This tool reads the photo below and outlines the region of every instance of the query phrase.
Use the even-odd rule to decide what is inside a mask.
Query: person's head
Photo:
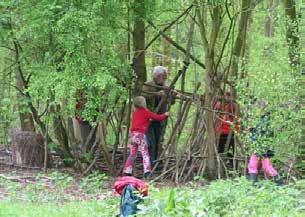
[[[134,106],[137,108],[144,108],[148,107],[146,105],[146,101],[144,97],[142,96],[137,96],[136,98],[135,96],[134,102]]]
[[[164,85],[167,78],[168,70],[166,67],[162,66],[155,66],[153,70],[153,78],[157,85],[162,85],[160,86]]]

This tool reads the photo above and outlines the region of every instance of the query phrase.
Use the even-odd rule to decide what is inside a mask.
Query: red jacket
[[[132,117],[132,121],[131,132],[139,132],[145,134],[147,133],[150,122],[150,119],[158,121],[161,121],[167,118],[168,117],[164,114],[161,114],[159,115],[152,112],[147,109],[143,108],[137,108],[134,112]]]
[[[231,103],[225,103],[223,107],[220,101],[219,101],[215,104],[214,109],[222,112],[219,113],[217,114],[216,123],[216,128],[215,126],[216,133],[221,134],[229,134],[231,130],[231,123],[234,123],[235,121],[235,130],[238,131],[239,129],[239,124],[237,118],[236,120],[237,104],[233,102]],[[224,113],[220,113],[223,112],[226,112]]]
[[[129,176],[126,176],[122,177],[118,177],[115,182],[113,188],[115,191],[116,192],[121,195],[126,185],[131,185],[137,189],[143,196],[147,196],[148,194],[148,185],[147,183],[140,180],[134,177]]]

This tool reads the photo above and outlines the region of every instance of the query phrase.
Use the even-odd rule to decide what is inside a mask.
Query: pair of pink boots
[[[273,167],[271,162],[269,158],[267,157],[260,159],[260,157],[255,154],[252,154],[250,158],[250,160],[248,166],[249,179],[255,182],[257,181],[257,178],[260,166],[260,160],[261,162],[261,167],[264,173],[265,178],[273,178],[274,180],[277,184],[281,184],[281,180],[276,169]]]

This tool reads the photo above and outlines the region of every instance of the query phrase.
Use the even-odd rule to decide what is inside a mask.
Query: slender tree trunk
[[[213,78],[215,77],[216,71],[214,63],[215,61],[215,46],[217,41],[218,35],[220,28],[220,12],[221,6],[219,5],[211,8],[212,26],[209,41],[206,36],[208,35],[205,20],[206,11],[204,2],[199,3],[198,1],[195,1],[197,6],[196,7],[196,13],[199,19],[199,26],[201,37],[205,51],[205,64],[206,68],[205,75],[205,107],[207,108],[205,113],[206,131],[206,139],[204,145],[206,145],[206,151],[204,154],[208,155],[202,157],[207,157],[207,166],[206,171],[209,178],[213,179],[217,178],[217,174],[216,155],[217,151],[216,146],[216,138],[214,124],[213,104],[213,100],[215,92],[216,87]]]
[[[146,69],[145,56],[145,52],[141,52],[144,50],[145,46],[145,23],[143,18],[145,17],[145,0],[135,0],[133,5],[135,18],[134,24],[133,35],[133,49],[134,53],[133,66],[134,71],[137,77],[136,82],[135,88],[136,94],[142,88],[142,84],[147,80]]]
[[[268,37],[272,37],[274,36],[275,24],[276,13],[276,9],[280,2],[279,0],[268,0],[268,7],[266,16],[265,21],[265,36]]]
[[[303,2],[301,6],[301,9],[300,14],[302,15],[300,18],[300,32],[299,30],[300,36],[299,35],[300,41],[300,64],[299,87],[300,90],[299,95],[299,102],[301,117],[300,123],[301,131],[301,135],[299,147],[299,151],[297,161],[297,165],[303,177],[305,177],[305,94],[304,90],[305,84],[305,2]]]
[[[30,112],[26,111],[28,110],[27,102],[26,104],[27,97],[24,97],[26,96],[20,92],[22,91],[23,93],[26,88],[26,83],[22,69],[21,65],[20,56],[20,49],[17,41],[14,41],[15,55],[15,60],[17,64],[17,66],[15,70],[16,86],[19,90],[17,94],[18,102],[18,107],[19,115],[21,130],[24,131],[30,131],[35,132],[35,127],[34,123],[33,118]]]
[[[216,136],[214,124],[213,103],[213,101],[215,90],[214,86],[211,80],[211,75],[213,75],[212,58],[210,55],[206,54],[205,61],[206,68],[205,89],[205,105],[207,109],[205,113],[206,131],[207,135],[206,139],[207,151],[206,149],[207,159],[207,169],[208,177],[212,179],[216,178],[217,176],[216,154]]]
[[[238,29],[237,37],[235,41],[232,53],[232,61],[230,69],[230,75],[235,77],[236,79],[238,75],[238,65],[239,61],[242,51],[243,46],[245,45],[247,30],[248,21],[250,16],[251,10],[252,0],[242,0],[241,9],[241,14],[239,22]]]
[[[164,38],[162,38],[163,46],[163,65],[167,67],[170,72],[171,70],[171,58],[172,60],[171,54],[171,50],[170,43]],[[170,35],[170,30],[168,30],[168,35]]]
[[[54,106],[56,105],[52,106],[51,106],[50,110],[53,115],[54,115],[53,120],[53,125],[54,135],[59,145],[61,153],[61,158],[62,158],[65,165],[70,166],[72,162],[71,159],[73,159],[73,157],[70,151],[69,145],[69,141],[67,131],[64,127],[62,118],[60,114],[59,115],[60,105]]]
[[[282,0],[285,9],[286,21],[287,30],[286,31],[286,38],[289,48],[289,54],[288,52],[290,64],[292,68],[296,68],[298,67],[300,63],[299,44],[299,39],[298,22],[296,10],[296,1],[294,0]]]

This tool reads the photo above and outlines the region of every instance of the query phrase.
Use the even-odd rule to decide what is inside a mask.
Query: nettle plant
[[[281,217],[288,216],[302,216],[302,212],[304,204],[302,200],[302,195],[300,190],[300,186],[304,190],[303,184],[292,185],[283,187],[278,187],[269,181],[262,181],[257,187],[243,177],[233,180],[222,180],[214,181],[204,188],[182,187],[178,189],[161,189],[163,190],[152,189],[149,198],[145,202],[138,216],[177,216],[181,217],[204,216],[210,216],[214,217],[223,216],[277,216]]]

